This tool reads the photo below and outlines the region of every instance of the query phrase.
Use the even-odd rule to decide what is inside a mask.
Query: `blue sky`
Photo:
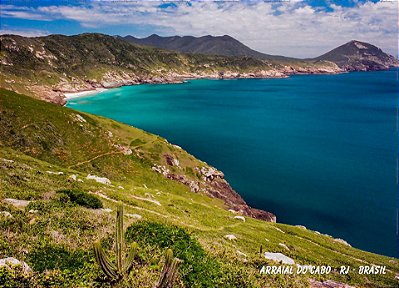
[[[266,53],[300,57],[313,57],[353,39],[373,43],[391,54],[398,55],[398,0],[343,0],[339,1],[319,0],[300,1],[296,0],[266,1],[243,0],[234,2],[194,1],[184,1],[176,2],[147,0],[137,1],[89,0],[84,1],[16,0],[1,0],[1,34],[11,33],[27,36],[38,36],[52,34],[63,34],[70,35],[88,32],[98,32],[113,35],[130,35],[144,37],[154,33],[164,36],[179,35],[230,35],[252,48]]]

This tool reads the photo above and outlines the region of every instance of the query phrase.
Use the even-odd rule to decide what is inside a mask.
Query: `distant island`
[[[77,92],[145,83],[177,83],[186,79],[207,78],[270,78],[285,77],[295,74],[330,74],[354,71],[384,70],[398,66],[398,59],[385,53],[377,47],[367,43],[353,40],[318,57],[310,59],[300,59],[264,54],[251,49],[228,35],[215,37],[211,36],[197,37],[161,37],[155,34],[141,39],[130,36],[123,37],[92,33],[87,33],[73,36],[55,35],[31,38],[14,35],[0,35],[1,48],[0,61],[0,87],[12,90],[59,104],[65,104],[65,93]]]

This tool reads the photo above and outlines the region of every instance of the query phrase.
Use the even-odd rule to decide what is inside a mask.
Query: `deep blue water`
[[[250,205],[275,213],[279,222],[304,225],[315,230],[345,239],[355,247],[378,253],[397,257],[396,215],[397,197],[396,174],[397,150],[396,113],[398,90],[397,71],[363,72],[335,75],[318,75],[296,76],[284,79],[195,80],[184,84],[131,86],[114,89],[96,95],[69,100],[68,107],[112,118],[160,135],[181,146],[192,154],[225,172],[226,177],[235,190],[239,192]]]

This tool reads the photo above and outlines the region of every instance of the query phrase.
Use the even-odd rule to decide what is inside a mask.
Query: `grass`
[[[193,193],[184,185],[166,178],[150,169],[154,164],[167,166],[164,154],[169,153],[179,160],[181,167],[176,170],[190,179],[198,179],[193,168],[208,166],[181,149],[177,148],[160,137],[111,120],[57,106],[4,90],[0,90],[0,131],[0,211],[9,211],[14,218],[0,220],[0,258],[13,257],[27,262],[36,272],[29,280],[32,287],[108,287],[95,263],[91,243],[101,238],[106,248],[112,252],[115,210],[119,200],[124,204],[128,239],[140,242],[137,263],[125,285],[127,287],[150,287],[159,276],[164,249],[172,246],[177,256],[185,259],[176,287],[307,287],[309,278],[323,280],[330,279],[361,287],[396,287],[395,274],[399,272],[399,260],[352,248],[337,242],[333,238],[298,227],[246,218],[245,222],[235,219],[233,214],[226,210],[223,202],[200,193]],[[300,264],[329,265],[335,270],[328,276],[306,275],[296,275],[289,277],[282,275],[259,275],[261,266],[275,264],[259,256],[260,245],[264,251],[284,253]],[[92,195],[99,198],[104,208],[114,211],[87,208],[65,200],[57,191],[66,189]],[[368,264],[383,265],[387,267],[387,275],[339,275],[337,268],[346,264],[354,268]],[[33,201],[25,208],[17,208],[4,202],[4,198],[13,198]],[[19,274],[11,277],[7,271],[0,271],[0,281],[24,281]],[[89,173],[110,179],[111,185],[102,184],[85,178]],[[122,154],[115,144],[131,148],[133,153],[129,155]],[[238,239],[230,241],[225,236],[232,233]],[[75,175],[77,180],[71,180],[70,175]],[[288,250],[279,244],[286,244]]]

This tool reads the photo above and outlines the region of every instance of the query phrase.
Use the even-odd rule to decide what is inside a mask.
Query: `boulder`
[[[8,204],[9,204],[17,208],[24,208],[32,201],[22,200],[15,199],[9,198],[5,198],[4,201],[5,202]]]
[[[104,177],[99,177],[95,175],[87,174],[89,175],[85,178],[87,179],[91,179],[96,181],[96,182],[108,185],[111,185],[111,181],[108,178]]]
[[[246,217],[240,216],[234,216],[234,219],[236,219],[240,220],[244,222],[246,221],[245,218]]]
[[[229,234],[227,235],[224,236],[224,237],[229,240],[236,240],[237,239],[235,235]]]
[[[291,258],[281,253],[279,253],[265,252],[264,255],[266,259],[272,260],[277,262],[281,262],[282,264],[293,265],[295,264],[295,261]]]
[[[14,267],[12,266],[20,265],[22,268],[24,273],[28,273],[32,272],[32,269],[24,262],[17,259],[13,257],[10,257],[6,258],[0,259],[0,266],[3,267],[7,267],[11,269]]]

